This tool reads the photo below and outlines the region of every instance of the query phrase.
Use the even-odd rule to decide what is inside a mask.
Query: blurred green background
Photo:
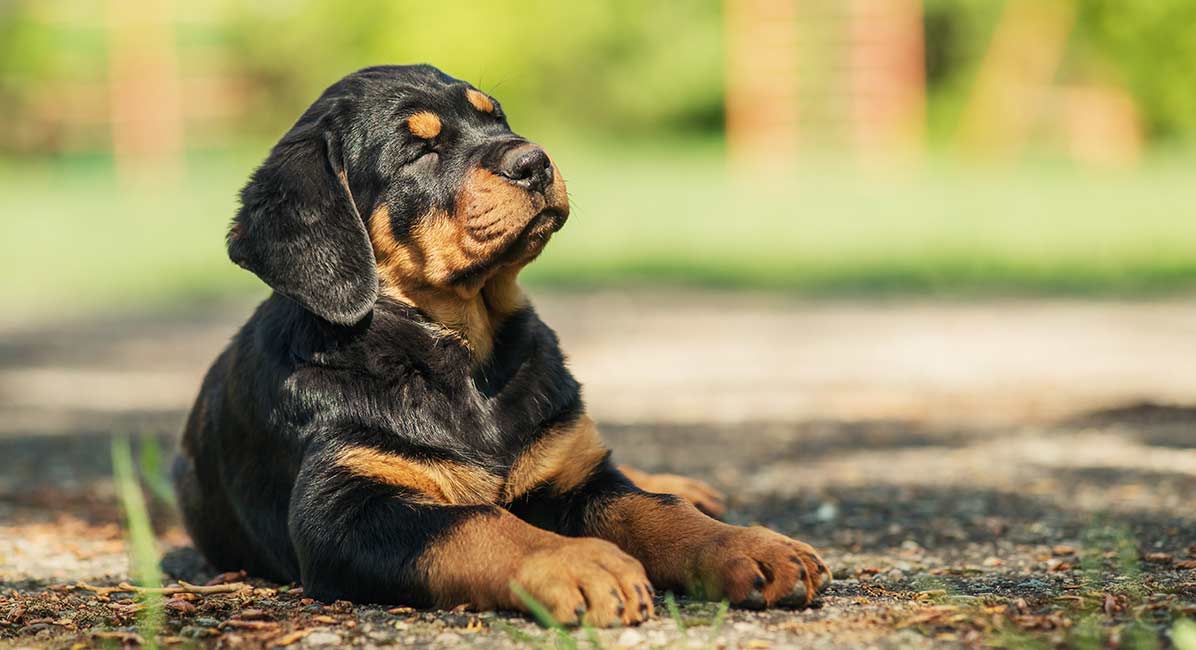
[[[0,3],[0,268],[0,293],[12,318],[160,306],[266,289],[226,260],[222,239],[240,186],[271,144],[328,84],[361,66],[428,61],[500,98],[515,130],[547,147],[569,181],[575,216],[524,278],[532,285],[574,287],[679,283],[777,290],[805,295],[949,294],[961,296],[1023,294],[1142,295],[1191,290],[1196,282],[1196,4],[1188,0],[842,0],[690,0],[674,2],[355,2],[167,3],[127,0],[58,3],[12,0]]]

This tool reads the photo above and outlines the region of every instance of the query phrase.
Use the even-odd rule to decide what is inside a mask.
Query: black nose
[[[499,173],[513,182],[524,187],[530,191],[542,193],[552,184],[554,175],[552,164],[546,153],[538,147],[533,146],[529,148],[519,147],[508,152],[503,158],[500,164]]]

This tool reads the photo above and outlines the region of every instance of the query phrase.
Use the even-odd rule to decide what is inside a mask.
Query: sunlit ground
[[[793,289],[812,295],[907,293],[1142,295],[1196,287],[1196,184],[1191,182],[1191,158],[1161,158],[1129,170],[1094,170],[1053,161],[984,167],[939,159],[885,166],[810,163],[772,181],[733,178],[717,143],[582,146],[547,142],[567,180],[575,209],[569,223],[525,277],[532,284],[577,286],[654,282]],[[227,293],[262,291],[258,281],[226,261],[222,237],[234,210],[236,193],[267,145],[236,153],[191,155],[181,184],[148,182],[120,189],[107,162],[78,160],[0,166],[0,199],[5,217],[0,225],[0,297],[19,315],[171,303]]]

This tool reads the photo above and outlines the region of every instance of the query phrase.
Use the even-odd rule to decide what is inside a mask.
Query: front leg
[[[640,470],[628,465],[618,465],[617,469],[629,479],[637,487],[646,492],[675,495],[692,504],[702,512],[716,519],[721,519],[726,510],[725,495],[721,492],[703,481],[685,476],[665,473],[651,473]]]
[[[813,547],[762,527],[739,527],[715,521],[676,496],[642,492],[607,461],[600,465],[585,484],[574,490],[570,533],[607,539],[642,562],[653,583],[659,588],[679,590],[695,598],[726,599],[736,606],[757,608],[776,605],[805,606],[830,585],[831,574]]]
[[[417,460],[372,448],[352,447],[312,453],[304,463],[295,485],[289,518],[290,534],[299,562],[303,587],[309,595],[324,600],[346,599],[358,602],[395,603],[446,608],[466,603],[479,610],[502,609],[528,611],[528,605],[511,587],[516,583],[549,609],[558,621],[567,624],[587,623],[598,626],[638,623],[651,614],[649,583],[641,564],[608,541],[570,538],[534,527],[484,499],[494,484],[484,471],[458,462]]]

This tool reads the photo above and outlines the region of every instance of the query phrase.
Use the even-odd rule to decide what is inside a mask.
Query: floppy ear
[[[344,179],[344,169],[339,140],[330,126],[330,112],[318,117],[313,107],[278,143],[241,192],[241,205],[228,236],[229,259],[254,273],[276,291],[292,299],[311,312],[332,323],[352,325],[370,313],[378,297],[378,280],[371,243]]]

